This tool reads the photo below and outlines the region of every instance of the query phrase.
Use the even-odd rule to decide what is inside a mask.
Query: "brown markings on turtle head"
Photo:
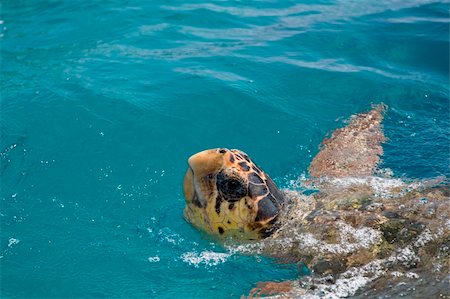
[[[240,162],[238,163],[242,170],[246,172],[248,172],[250,169],[249,165],[245,162]]]
[[[221,171],[217,176],[216,186],[219,193],[223,199],[229,202],[234,202],[238,201],[247,195],[248,191],[246,185],[241,178],[229,175]]]
[[[275,202],[279,207],[284,201],[284,196],[283,194],[278,188],[270,177],[266,176],[266,184],[269,189],[270,194],[275,201]]]
[[[238,160],[245,160],[243,158],[240,154],[236,153],[235,154],[235,158]]]
[[[232,153],[233,151],[235,155],[238,160],[244,160],[250,163],[251,163],[251,160],[247,154],[239,150],[232,150]]]
[[[257,174],[252,172],[248,175],[248,179],[249,183],[254,184],[264,184],[264,182],[262,178]]]
[[[215,210],[217,214],[221,214],[220,213],[221,204],[223,200],[221,196],[219,194],[216,198],[215,206]]]
[[[266,195],[269,191],[269,190],[264,181],[257,173],[252,172],[248,175],[249,185],[249,195],[253,197],[257,197],[259,196]]]
[[[252,164],[252,170],[259,174],[263,173],[262,172],[259,167],[254,164]]]
[[[192,203],[196,206],[200,208],[201,208],[205,207],[203,205],[198,198],[198,196],[196,192],[194,190],[194,196],[192,200]]]
[[[249,184],[249,195],[252,197],[256,197],[260,196],[267,195],[268,191],[268,188],[264,185],[256,184],[258,185],[253,184]]]
[[[245,204],[249,210],[252,210],[253,209],[252,205],[248,203],[247,199],[245,199]]]
[[[277,223],[278,217],[279,216],[275,216],[274,218],[270,220],[267,224],[268,224],[268,228],[263,230],[260,232],[260,236],[263,238],[265,238],[269,236],[279,227],[279,223]]]
[[[251,161],[248,155],[242,152],[241,153],[242,156],[246,161],[251,163]]]
[[[273,201],[273,199],[269,196],[267,196],[258,201],[258,209],[257,214],[254,221],[258,222],[270,219],[278,215],[278,210],[277,206]]]

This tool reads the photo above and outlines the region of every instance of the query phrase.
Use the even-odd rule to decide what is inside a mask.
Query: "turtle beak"
[[[188,202],[193,202],[196,196],[196,183],[209,174],[217,170],[217,169],[222,163],[222,159],[221,154],[218,153],[217,150],[211,149],[213,150],[206,150],[198,153],[192,156],[188,160],[188,168],[184,178],[184,193],[185,197]]]
[[[215,172],[223,166],[223,153],[221,153],[215,149],[207,150],[198,153],[192,156],[188,159],[188,163],[193,174],[194,179],[202,178],[210,174]]]

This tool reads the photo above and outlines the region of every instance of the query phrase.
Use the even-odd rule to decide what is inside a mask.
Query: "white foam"
[[[228,253],[221,253],[210,251],[204,251],[200,253],[193,251],[191,252],[187,252],[181,255],[181,258],[184,262],[194,266],[197,268],[202,264],[208,267],[211,266],[216,266],[222,263],[225,263],[232,254]]]
[[[352,236],[358,245],[363,248],[368,248],[378,243],[381,237],[381,233],[378,231],[369,227],[355,228],[343,222],[339,222],[338,227],[340,228],[341,238],[341,242],[349,242]]]
[[[148,257],[148,261],[151,263],[155,263],[160,261],[160,257],[159,256],[156,256],[152,257]]]
[[[250,243],[246,244],[236,245],[227,246],[227,249],[230,254],[237,254],[235,253],[244,254],[260,254],[262,250],[264,247],[264,243],[257,242],[259,243]]]
[[[370,282],[384,274],[383,269],[383,260],[376,260],[358,268],[352,268],[341,274],[334,284],[325,283],[326,279],[320,280],[320,278],[317,285],[315,283],[316,289],[312,292],[301,298],[325,298],[327,299],[344,298],[352,296],[361,288],[365,286]]]
[[[307,233],[294,234],[292,238],[287,238],[283,240],[284,243],[289,244],[298,244],[298,246],[302,251],[313,252],[318,251],[322,253],[341,254],[347,254],[352,253],[363,248],[367,249],[378,243],[381,237],[381,233],[379,231],[366,227],[358,228],[354,228],[351,226],[340,221],[337,225],[339,229],[340,243],[330,243],[317,239],[313,234]]]
[[[8,247],[10,248],[15,245],[19,243],[20,241],[19,239],[11,238],[10,238],[8,242]]]
[[[415,264],[420,261],[420,258],[419,258],[411,247],[412,246],[407,246],[407,247],[400,249],[396,251],[395,255],[392,256],[388,258],[389,263],[390,262],[399,262],[406,267],[409,267]]]
[[[425,229],[419,236],[414,243],[414,246],[417,247],[422,247],[428,243],[432,240],[433,240],[433,235],[432,235],[430,230],[429,229]]]
[[[357,185],[366,185],[371,187],[376,196],[383,197],[388,197],[392,196],[394,189],[403,188],[411,188],[411,190],[416,188],[419,186],[416,184],[412,184],[408,185],[400,179],[385,178],[379,177],[347,177],[345,178],[333,178],[329,180],[331,184],[340,186],[345,188]]]
[[[158,232],[158,235],[162,237],[162,239],[166,242],[174,245],[178,245],[184,242],[184,240],[179,234],[175,233],[173,233],[169,230],[165,228],[164,229],[160,229]]]
[[[323,298],[340,298],[347,297],[351,296],[355,294],[357,290],[364,286],[371,281],[370,279],[361,275],[360,275],[349,278],[338,279],[335,284],[330,287],[330,293]]]

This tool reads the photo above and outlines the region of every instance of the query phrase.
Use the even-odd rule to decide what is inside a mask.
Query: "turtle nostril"
[[[227,150],[223,148],[221,149],[219,149],[219,153],[223,154],[227,152]]]

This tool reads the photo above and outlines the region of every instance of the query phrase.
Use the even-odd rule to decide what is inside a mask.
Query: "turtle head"
[[[189,166],[184,179],[184,192],[186,203],[184,213],[185,219],[198,228],[210,234],[222,236],[232,236],[242,239],[259,239],[268,235],[272,232],[284,198],[282,193],[269,176],[262,171],[244,152],[237,150],[230,150],[223,148],[204,150],[190,157],[188,161]]]

